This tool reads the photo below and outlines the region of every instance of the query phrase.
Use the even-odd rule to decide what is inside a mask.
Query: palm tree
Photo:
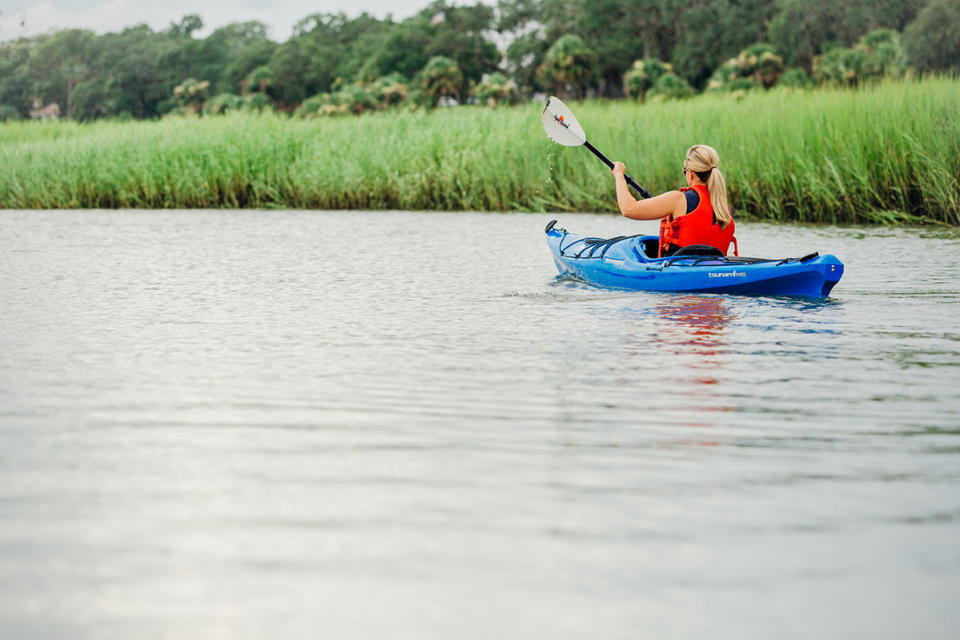
[[[537,70],[537,76],[543,85],[550,87],[558,94],[564,94],[569,90],[573,91],[576,97],[582,97],[587,86],[594,76],[597,63],[597,58],[594,52],[588,48],[580,37],[572,34],[568,34],[559,38],[548,50],[545,55],[544,61]]]
[[[200,82],[190,77],[174,88],[173,92],[175,97],[177,97],[185,108],[194,113],[199,113],[207,97],[207,91],[210,85],[210,81],[204,81]]]
[[[255,91],[262,94],[266,94],[266,89],[271,85],[273,74],[272,70],[268,66],[264,65],[255,68],[246,76],[242,82],[242,89],[245,94],[248,91]]]
[[[458,65],[453,59],[442,56],[432,57],[421,72],[422,78],[421,85],[424,91],[431,99],[435,106],[442,97],[459,98],[463,83],[463,75]]]

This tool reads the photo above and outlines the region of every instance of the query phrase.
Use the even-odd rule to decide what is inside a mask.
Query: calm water
[[[737,236],[747,255],[838,254],[847,270],[829,302],[605,291],[558,279],[541,232],[548,217],[532,215],[308,212],[0,212],[0,634],[4,638],[813,638],[956,638],[960,629],[960,233],[934,230],[816,229],[743,224]],[[599,236],[650,231],[656,227],[612,217],[558,215],[562,227]]]

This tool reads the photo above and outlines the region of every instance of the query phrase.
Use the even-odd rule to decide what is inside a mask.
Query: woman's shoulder
[[[700,205],[700,195],[697,190],[691,187],[687,187],[679,189],[684,194],[686,201],[686,209],[685,213],[688,214],[694,211]]]

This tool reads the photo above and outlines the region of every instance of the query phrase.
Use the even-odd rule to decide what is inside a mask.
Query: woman
[[[624,177],[625,165],[616,161],[612,170],[615,177],[618,206],[623,216],[639,220],[661,220],[660,229],[659,257],[669,256],[681,248],[693,245],[707,245],[717,248],[726,256],[731,241],[737,246],[733,235],[735,226],[730,212],[724,179],[718,167],[719,157],[714,149],[705,145],[694,145],[688,149],[683,169],[689,187],[664,193],[652,198],[637,201],[630,193]]]

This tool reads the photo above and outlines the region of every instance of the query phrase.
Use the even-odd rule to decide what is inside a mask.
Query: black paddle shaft
[[[612,170],[614,165],[608,158],[592,145],[589,141],[585,141],[583,145],[608,166]],[[650,198],[651,194],[635,182],[631,176],[625,175],[625,179],[628,185],[632,187],[644,198]]]

